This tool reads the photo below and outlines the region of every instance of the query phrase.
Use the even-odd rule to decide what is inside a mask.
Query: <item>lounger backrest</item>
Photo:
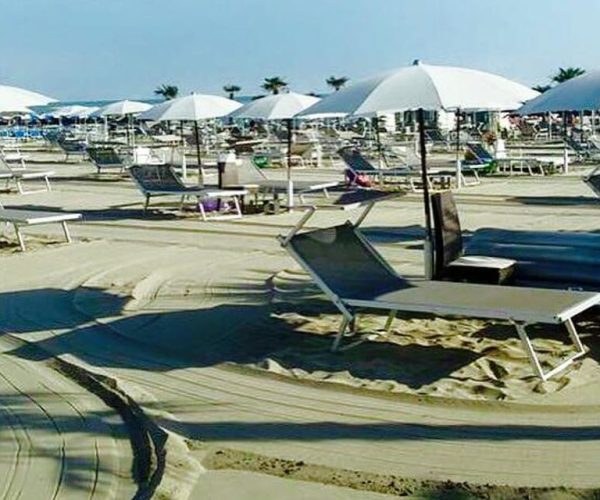
[[[600,169],[596,169],[588,176],[583,179],[586,184],[592,189],[596,196],[600,197]]]
[[[266,179],[265,175],[260,170],[252,161],[250,158],[243,157],[245,158],[240,158],[234,162],[227,162],[222,176],[222,186],[238,186],[258,184]]]
[[[451,191],[436,193],[431,196],[433,218],[434,222],[434,239],[435,257],[434,276],[436,279],[441,278],[447,265],[461,256],[463,252],[463,245],[461,228],[457,208]]]
[[[494,161],[494,157],[490,153],[482,144],[474,142],[467,142],[466,146],[468,150],[479,162],[484,163],[488,163]]]
[[[317,283],[325,292],[330,291],[340,298],[347,298],[370,300],[388,291],[397,289],[407,282],[395,273],[357,231],[350,222],[342,225],[312,231],[295,235],[288,244],[292,250],[311,272]]]
[[[60,139],[58,142],[59,146],[66,152],[72,153],[76,152],[80,152],[82,153],[86,151],[87,145],[85,141],[76,140],[68,139]]]
[[[173,169],[171,165],[138,165],[130,167],[129,171],[135,181],[142,190],[148,192],[166,189],[179,189],[185,187]]]
[[[99,166],[108,165],[122,165],[123,161],[122,159],[114,148],[100,147],[88,147],[87,150],[89,156],[94,163]]]
[[[350,169],[355,172],[376,171],[377,169],[364,157],[360,151],[355,148],[351,147],[346,147],[338,149],[338,154]]]

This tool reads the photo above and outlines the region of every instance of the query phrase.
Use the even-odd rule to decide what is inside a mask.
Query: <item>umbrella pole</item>
[[[180,122],[180,137],[181,141],[182,163],[182,176],[185,181],[187,178],[187,170],[186,149],[186,145],[184,135],[184,123],[182,119]]]
[[[293,121],[290,117],[286,120],[287,124],[287,175],[288,187],[287,200],[289,211],[293,211],[294,201],[293,184],[291,172],[292,147],[293,137]]]
[[[198,185],[203,185],[204,184],[203,180],[201,164],[201,157],[200,138],[199,129],[197,119],[194,122],[194,127],[196,147],[198,166]]]
[[[456,181],[456,185],[458,189],[462,187],[461,161],[460,154],[460,137],[461,117],[461,113],[460,108],[457,108],[455,117],[456,121]]]
[[[426,146],[425,139],[424,114],[424,110],[420,107],[417,112],[417,116],[419,125],[419,141],[421,161],[421,169],[423,189],[425,224],[426,231],[424,245],[425,273],[426,279],[432,279],[433,275],[433,249],[432,232],[431,213],[429,187],[427,172]]]

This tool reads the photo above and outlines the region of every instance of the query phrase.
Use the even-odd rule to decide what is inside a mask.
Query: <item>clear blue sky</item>
[[[148,98],[159,83],[177,84],[183,92],[221,93],[222,84],[235,83],[243,87],[243,94],[257,94],[263,77],[277,75],[289,81],[292,89],[300,92],[325,91],[324,79],[333,74],[358,79],[377,72],[409,64],[415,58],[434,64],[456,65],[491,71],[527,84],[544,83],[558,66],[600,67],[597,44],[597,32],[600,21],[600,0],[589,0],[0,0],[0,82],[37,90],[64,100],[87,99]]]

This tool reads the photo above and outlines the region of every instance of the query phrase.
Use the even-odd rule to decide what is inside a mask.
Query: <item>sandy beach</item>
[[[535,378],[513,328],[500,322],[401,315],[387,340],[367,343],[340,355],[327,351],[340,318],[275,240],[299,218],[300,212],[275,216],[248,216],[238,221],[202,223],[196,214],[159,210],[143,217],[139,193],[128,178],[92,175],[89,163],[65,164],[47,154],[33,153],[37,169],[52,164],[58,175],[52,192],[25,196],[1,194],[5,206],[82,211],[85,222],[73,225],[74,244],[62,244],[59,231],[47,226],[27,232],[28,252],[18,252],[10,232],[0,241],[0,294],[1,366],[5,450],[1,468],[5,493],[58,491],[57,498],[72,498],[85,491],[101,498],[101,488],[122,499],[143,490],[164,498],[218,498],[225,485],[248,484],[248,497],[275,490],[289,498],[350,498],[379,498],[383,495],[423,496],[451,488],[473,496],[550,494],[541,488],[566,488],[574,494],[586,495],[598,487],[600,392],[597,327],[584,319],[578,324],[590,353],[563,374],[544,383]],[[494,227],[597,231],[597,203],[576,175],[540,178],[498,177],[457,193],[464,228]],[[416,194],[378,205],[364,224],[366,235],[402,275],[422,276],[422,207]],[[545,362],[552,363],[568,351],[563,331],[548,329],[535,332],[534,341]],[[298,177],[340,178],[336,168],[298,171]],[[344,220],[344,213],[318,213],[310,225],[318,226]],[[382,328],[385,318],[372,314],[361,319],[362,329]],[[23,480],[32,473],[40,477],[39,485]]]

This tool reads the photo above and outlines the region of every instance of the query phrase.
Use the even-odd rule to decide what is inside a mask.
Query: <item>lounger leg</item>
[[[26,250],[24,239],[17,224],[13,224],[13,225],[18,242],[20,247],[23,252]]]
[[[334,340],[331,350],[335,352],[339,349],[339,345],[348,328],[349,325],[353,318],[348,318],[344,315],[337,334]]]
[[[330,196],[329,192],[327,188],[326,187],[323,191],[325,198],[329,199],[330,197]]]
[[[546,372],[544,372],[538,357],[528,336],[526,331],[527,323],[514,323],[518,334],[527,353],[533,368],[537,375],[544,381],[546,381],[569,366],[577,359],[586,353],[586,349],[579,337],[574,324],[570,318],[564,323],[572,342],[576,348],[576,352],[568,358],[563,361],[557,366]]]
[[[44,180],[46,187],[47,191],[49,192],[51,191],[51,187],[50,182],[48,176],[46,176],[45,175]]]
[[[235,211],[237,215],[237,218],[242,218],[242,211],[240,202],[237,195],[236,197],[235,195],[231,198],[233,198],[234,208],[235,206]]]
[[[146,196],[146,200],[144,206],[144,213],[146,213],[149,207],[150,199],[151,196],[148,193]]]
[[[15,179],[16,184],[19,194],[25,194],[25,192],[22,185],[22,181],[18,178]]]
[[[68,243],[72,243],[72,239],[69,230],[68,225],[66,221],[62,221],[61,223],[66,240]]]
[[[203,204],[201,199],[198,199],[198,204],[201,215],[202,220],[206,222],[207,220],[207,216],[206,211]]]
[[[396,316],[397,312],[396,310],[391,310],[388,316],[385,326],[385,330],[386,336],[390,332],[393,322]]]

